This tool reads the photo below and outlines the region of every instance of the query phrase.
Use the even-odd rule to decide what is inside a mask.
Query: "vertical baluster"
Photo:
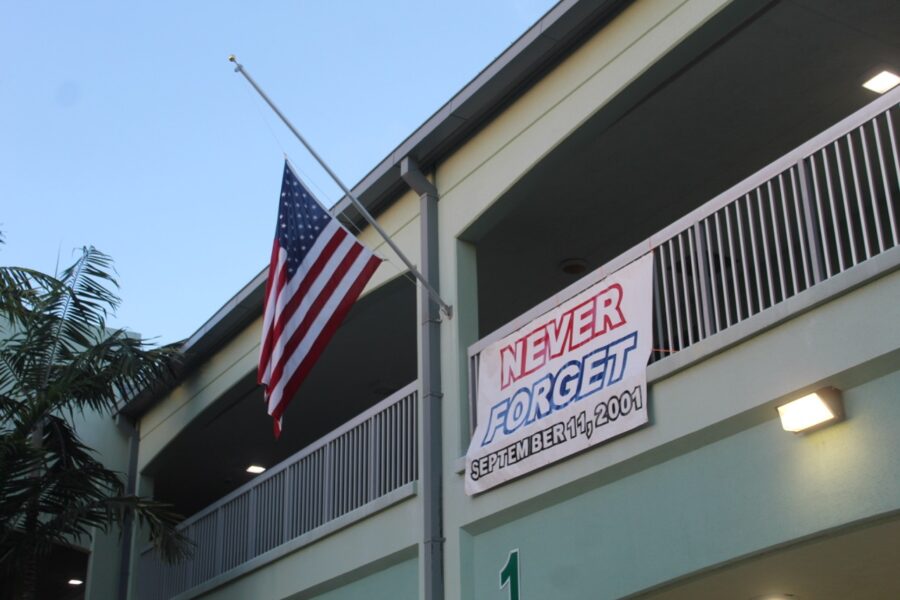
[[[884,251],[885,247],[883,230],[880,216],[876,200],[876,190],[865,132],[865,126],[860,126],[858,130],[860,137],[869,191],[870,202],[875,222],[879,253]]]
[[[750,266],[747,259],[747,245],[744,241],[744,228],[741,217],[741,201],[739,197],[732,205],[734,208],[734,216],[738,231],[738,244],[741,249],[741,270],[744,275],[744,295],[747,302],[747,317],[753,316],[753,300],[750,282]]]
[[[839,139],[833,143],[836,159],[838,175],[847,230],[849,243],[851,251],[851,260],[853,265],[858,264],[858,260],[857,243],[853,225],[852,215],[849,202],[849,196],[843,164],[843,158],[840,147]]]
[[[818,219],[820,241],[825,265],[825,275],[827,279],[833,275],[832,264],[830,253],[829,244],[826,237],[826,229],[824,221],[824,213],[819,183],[819,179],[816,167],[815,154],[808,156],[810,167],[810,174],[813,187],[813,197],[815,202]]]
[[[404,417],[403,428],[403,435],[405,452],[403,458],[403,484],[407,483],[411,481],[409,468],[410,466],[410,462],[409,457],[412,451],[409,434],[410,428],[409,418],[410,414],[409,405],[404,399],[400,399],[400,404],[402,408]]]
[[[377,418],[377,413],[366,421],[367,433],[367,443],[368,447],[367,462],[367,483],[366,502],[372,501],[376,497],[375,492],[375,422]]]
[[[412,431],[416,424],[412,421],[413,411],[413,407],[408,397],[402,400],[407,416],[404,431],[404,439],[406,439],[407,450],[407,454],[404,458],[406,475],[405,482],[410,482],[413,480],[412,467],[413,462],[412,457],[417,450],[413,443]]]
[[[322,523],[330,521],[334,512],[333,506],[334,500],[333,480],[334,480],[333,474],[334,448],[334,440],[325,445],[326,452],[323,458],[324,462],[325,486],[325,496],[323,499],[323,510]]]
[[[283,515],[281,539],[282,543],[289,541],[292,537],[291,533],[293,527],[293,523],[296,517],[295,513],[296,509],[296,502],[292,502],[293,494],[293,482],[296,476],[296,470],[299,463],[294,463],[286,468],[283,472],[284,477],[282,493],[282,511]]]
[[[257,505],[257,497],[258,487],[253,487],[249,489],[248,508],[248,517],[247,522],[249,525],[247,532],[246,560],[253,558],[256,554],[256,541],[258,516]]]
[[[877,124],[877,117],[872,120],[873,131],[875,135],[877,154],[882,177],[882,182],[887,208],[890,229],[894,246],[898,243],[898,238],[896,216],[894,212],[893,200],[889,178],[885,160],[885,153],[882,145],[880,133]],[[887,118],[890,119],[890,114],[887,110]]]
[[[398,482],[400,474],[399,463],[400,449],[399,444],[400,440],[399,423],[399,416],[397,407],[394,404],[391,408],[391,417],[392,439],[395,441],[392,449],[391,472],[391,490],[398,488]]]
[[[384,487],[383,492],[388,493],[391,489],[392,463],[392,448],[395,442],[391,425],[392,411],[392,407],[387,407],[383,414],[384,416],[384,433],[385,437],[384,452]]]
[[[808,288],[814,283],[810,268],[811,259],[807,255],[807,249],[809,245],[809,240],[804,238],[807,230],[800,221],[806,222],[807,220],[803,211],[803,193],[804,187],[803,178],[802,161],[790,169],[791,179],[791,183],[799,247],[800,249],[805,283],[804,288]],[[797,178],[801,179],[798,187]]]
[[[669,259],[670,275],[671,279],[672,293],[673,311],[675,315],[678,346],[674,350],[681,350],[684,346],[682,331],[681,314],[681,310],[677,283],[678,281],[676,274],[674,258],[674,249],[673,238],[667,242],[668,248],[667,252]]]
[[[871,258],[871,247],[868,229],[868,222],[863,202],[863,195],[861,187],[861,179],[858,166],[855,148],[853,142],[852,132],[846,135],[845,138],[847,144],[856,198],[863,238],[865,254],[866,259]]]
[[[342,439],[343,462],[342,467],[343,472],[341,478],[344,490],[343,497],[342,513],[348,512],[352,506],[352,495],[353,491],[352,484],[352,467],[351,463],[352,457],[352,430],[340,438]]]
[[[767,188],[769,200],[769,210],[770,218],[773,230],[773,238],[775,243],[777,264],[781,294],[781,301],[788,297],[786,283],[786,277],[782,250],[781,245],[781,234],[778,225],[778,213],[775,207],[775,191],[771,179],[767,184]],[[784,200],[782,196],[781,200],[782,204]]]
[[[404,406],[400,403],[395,404],[397,412],[398,431],[399,441],[398,447],[397,476],[397,485],[398,487],[404,483],[405,469],[405,459],[407,448],[406,449],[407,440],[405,434],[405,423]]]
[[[349,507],[350,501],[350,489],[349,449],[349,445],[348,441],[349,435],[345,434],[339,438],[340,446],[339,445],[341,458],[340,465],[340,471],[337,478],[341,486],[341,491],[340,514],[346,513]]]
[[[412,432],[412,442],[413,452],[412,454],[414,466],[414,479],[418,479],[418,467],[419,427],[419,393],[417,389],[411,396],[411,401],[413,408],[413,422],[414,426]]]
[[[754,277],[757,289],[758,311],[761,311],[764,307],[763,291],[762,286],[761,271],[759,261],[759,254],[757,249],[756,238],[753,216],[753,212],[750,205],[751,200],[749,193],[744,197],[745,205],[745,210],[748,221],[749,234],[751,245],[751,250],[754,267]],[[748,317],[754,313],[752,310],[748,309]]]
[[[661,270],[659,252],[654,249],[654,280],[653,284],[654,318],[657,333],[656,340],[657,347],[654,348],[652,354],[658,359],[664,358],[662,350],[665,346],[663,327],[663,321],[661,304],[662,288],[659,274]]]
[[[816,234],[815,221],[813,216],[815,199],[811,190],[811,176],[806,165],[806,158],[798,162],[797,167],[799,174],[800,192],[803,205],[806,237],[810,258],[812,274],[812,281],[807,285],[813,285],[823,280],[823,250],[821,242]],[[827,246],[824,250],[827,252]]]
[[[839,272],[845,271],[845,261],[843,249],[843,243],[841,235],[841,230],[835,200],[835,196],[833,188],[830,166],[828,159],[827,148],[823,148],[820,152],[822,156],[825,177],[830,209],[832,217],[832,229],[835,237],[836,253],[838,260]]]
[[[787,246],[793,294],[798,293],[798,277],[795,260],[794,251],[794,245],[792,233],[791,222],[788,212],[788,199],[783,174],[778,175],[780,193],[782,202],[781,203],[784,226]],[[798,214],[795,218],[799,218]]]
[[[383,460],[383,411],[375,415],[375,454],[375,498],[382,496],[381,480],[384,461]]]
[[[683,237],[689,234],[690,229],[677,235],[678,243],[679,258],[681,262],[681,285],[685,317],[687,328],[687,334],[686,336],[688,345],[693,344],[693,317],[691,309],[689,285],[687,283],[687,262],[685,259]]]
[[[356,451],[358,443],[358,433],[355,427],[348,432],[347,439],[347,468],[348,496],[347,511],[351,510],[356,507],[357,484],[358,481],[356,463],[355,465]]]
[[[659,245],[660,259],[660,275],[663,287],[663,304],[664,308],[667,339],[664,351],[668,354],[675,350],[675,345],[672,327],[672,317],[671,304],[669,296],[668,285],[666,273],[666,260],[665,244]]]
[[[715,228],[719,257],[721,287],[726,319],[726,327],[731,326],[732,322],[731,309],[727,287],[725,262],[720,221],[720,211],[714,212],[715,220]],[[732,279],[736,278],[736,273],[732,269]],[[732,267],[734,264],[733,253],[731,259]],[[736,295],[735,302],[739,304],[739,299]],[[736,292],[737,286],[736,282],[733,284]]]
[[[401,470],[400,465],[402,446],[401,448],[402,438],[400,428],[401,422],[400,420],[399,407],[392,405],[392,414],[394,437],[396,443],[393,461],[393,476],[392,489],[398,488],[401,475]]]
[[[711,242],[709,222],[711,218],[707,217],[703,222],[704,244],[707,266],[706,278],[708,294],[711,298],[712,302],[713,318],[715,325],[715,332],[720,331],[722,327],[718,301],[718,290],[723,288],[723,283],[720,278],[714,278],[715,268],[713,258],[713,252],[711,248]],[[719,250],[721,253],[721,245],[719,245]]]
[[[764,213],[762,197],[762,188],[758,187],[756,192],[757,206],[757,211],[759,219],[760,235],[762,241],[764,256],[766,276],[766,280],[769,291],[770,306],[775,303],[774,286],[771,265],[771,259],[769,250],[768,237],[765,225]]]
[[[885,112],[889,140],[892,151],[892,164],[894,168],[894,174],[899,186],[900,184],[900,152],[898,152],[898,146],[896,132],[893,124],[893,120],[891,114],[892,109]],[[894,240],[896,244],[900,243],[895,232]],[[892,223],[896,224],[896,218],[894,218]]]
[[[310,489],[310,483],[313,479],[319,457],[320,449],[308,456],[303,465],[300,487],[298,494],[304,504],[301,509],[303,515],[301,528],[295,534],[299,536],[311,529],[314,525],[315,519],[319,505],[316,499]],[[320,477],[319,483],[321,486],[324,480]]]
[[[224,535],[224,510],[222,506],[215,510],[215,526],[213,576],[215,576],[223,572],[223,559],[225,542]]]
[[[354,503],[356,507],[362,506],[365,502],[364,501],[366,477],[365,468],[366,464],[364,450],[365,446],[364,431],[364,427],[365,423],[362,423],[355,428],[354,459],[355,484]]]
[[[417,457],[418,453],[417,432],[418,428],[417,391],[410,395],[408,400],[411,411],[411,416],[409,436],[411,449],[410,457],[411,467],[411,481],[417,480]]]

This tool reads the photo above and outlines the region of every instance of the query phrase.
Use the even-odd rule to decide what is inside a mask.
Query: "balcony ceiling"
[[[249,374],[187,428],[164,450],[146,472],[154,477],[154,494],[158,499],[173,503],[180,514],[190,516],[252,478],[245,470],[250,463],[270,467],[328,433],[416,378],[416,324],[415,285],[401,276],[358,301],[313,370],[284,415],[284,429],[279,440],[274,440],[271,420],[266,413],[261,390],[256,384],[256,372]]]
[[[900,69],[900,3],[892,0],[784,0],[774,4],[675,74],[668,74],[654,90],[635,99],[639,103],[626,112],[613,107],[600,111],[517,183],[464,237],[477,244],[480,334],[484,336],[575,280],[557,267],[564,258],[582,258],[594,269],[878,97],[860,85],[881,68]]]

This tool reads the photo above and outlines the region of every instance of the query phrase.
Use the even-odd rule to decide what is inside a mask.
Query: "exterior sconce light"
[[[777,407],[783,430],[796,433],[813,431],[843,420],[844,415],[841,392],[835,388],[824,388],[778,407]]]
[[[254,474],[258,474],[262,473],[266,470],[265,467],[264,467],[257,465],[251,465],[246,468],[246,472],[249,473]]]

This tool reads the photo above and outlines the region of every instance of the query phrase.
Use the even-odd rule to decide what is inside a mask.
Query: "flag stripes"
[[[381,261],[326,212],[303,186],[286,163],[279,212],[279,219],[267,283],[258,375],[258,382],[264,386],[268,413],[273,417],[276,436],[280,435],[282,416],[286,407]]]

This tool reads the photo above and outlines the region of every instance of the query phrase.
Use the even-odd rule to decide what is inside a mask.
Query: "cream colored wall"
[[[408,191],[377,218],[378,222],[412,263],[418,268],[420,262],[419,211],[419,198],[413,191]],[[357,236],[365,245],[385,260],[363,291],[363,296],[405,272],[406,268],[402,261],[391,249],[379,234],[371,227],[367,227]]]

